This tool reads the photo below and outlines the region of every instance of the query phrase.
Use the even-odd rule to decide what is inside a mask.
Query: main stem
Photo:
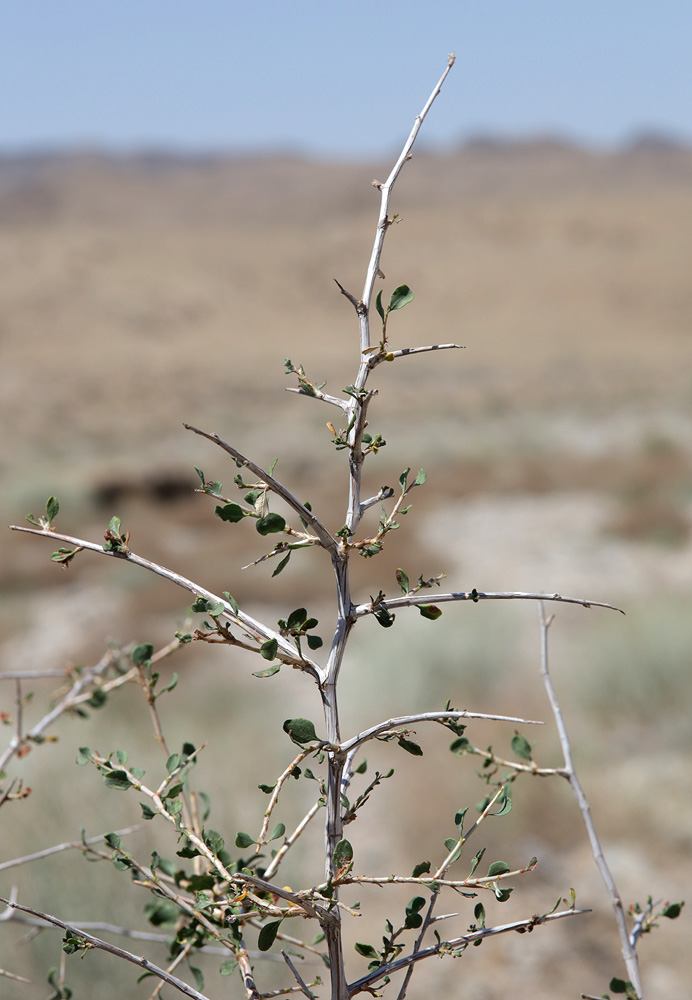
[[[360,333],[360,358],[358,374],[354,386],[356,390],[346,411],[350,429],[348,438],[349,460],[348,504],[345,525],[349,533],[348,538],[341,538],[339,546],[330,550],[336,580],[337,620],[325,673],[320,685],[327,741],[333,745],[341,742],[337,695],[338,677],[348,638],[356,619],[350,591],[349,574],[349,539],[356,531],[363,514],[361,499],[361,483],[364,458],[362,443],[368,405],[374,393],[364,391],[372,367],[367,350],[370,346],[369,312],[375,281],[380,274],[380,262],[385,236],[391,222],[388,213],[391,190],[404,164],[410,157],[410,152],[422,124],[456,58],[451,54],[446,68],[419,115],[397,161],[385,183],[376,185],[381,191],[380,210],[374,243],[366,274],[362,298],[358,301],[350,297],[356,309]],[[327,880],[336,873],[333,861],[334,849],[343,836],[341,797],[345,758],[343,753],[327,751],[328,771],[326,805],[327,813],[325,835],[325,873]],[[334,888],[330,921],[323,924],[330,964],[331,1000],[349,1000],[350,994],[346,980],[342,939],[341,916],[338,903],[338,888]]]

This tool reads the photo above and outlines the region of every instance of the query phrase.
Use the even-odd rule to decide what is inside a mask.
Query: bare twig
[[[399,358],[433,351],[453,349],[465,349],[464,346],[454,343],[446,343],[410,348],[405,348],[371,354],[369,357],[370,361],[370,368],[374,368],[383,361],[391,361]]]
[[[122,560],[145,569],[170,581],[194,595],[204,597],[214,602],[224,604],[223,616],[241,626],[259,642],[263,642],[269,639],[276,639],[278,646],[277,657],[287,663],[304,670],[312,675],[318,680],[323,676],[321,668],[306,656],[299,660],[295,655],[295,650],[287,640],[276,631],[259,622],[241,610],[236,613],[229,602],[198,584],[167,568],[136,554],[129,549],[123,551],[105,550],[101,545],[56,532],[48,532],[23,526],[11,525],[9,529],[64,542],[101,555]]]
[[[331,552],[335,551],[337,547],[337,542],[315,514],[311,511],[286,488],[265,470],[241,453],[238,449],[224,441],[216,434],[207,432],[186,423],[185,427],[194,433],[206,438],[216,444],[253,473],[266,484],[305,521],[312,527],[324,548]]]
[[[19,975],[15,974],[3,969],[0,969],[0,976],[28,984],[32,984],[31,980]]]
[[[265,838],[267,834],[270,817],[277,803],[282,788],[284,784],[291,776],[299,764],[307,757],[315,753],[315,749],[311,746],[309,749],[302,751],[291,763],[278,778],[271,796],[269,804],[265,812],[263,824],[257,839],[256,853],[258,853],[265,842]]]
[[[389,719],[366,730],[349,740],[342,743],[339,748],[340,754],[347,754],[366,741],[380,737],[413,724],[430,721],[443,723],[447,720],[452,721],[464,718],[470,718],[508,722],[527,725],[531,724],[542,725],[541,721],[491,714],[462,711],[441,711],[435,712],[421,713]]]
[[[267,867],[264,874],[265,879],[271,878],[278,868],[285,855],[303,832],[309,823],[324,805],[324,801],[317,801],[311,808],[296,827],[291,835],[286,838],[283,844]]]
[[[606,887],[613,909],[620,939],[622,955],[629,979],[633,985],[639,998],[643,1000],[643,996],[636,949],[629,935],[624,907],[614,879],[606,860],[592,817],[589,803],[576,773],[571,752],[571,745],[558,699],[549,671],[548,648],[548,630],[553,620],[553,616],[547,617],[541,601],[538,606],[541,629],[541,670],[544,686],[554,715],[564,759],[564,770],[580,809],[596,864]]]
[[[460,949],[477,940],[506,933],[531,931],[536,927],[559,919],[591,913],[589,909],[568,909],[507,924],[476,930],[407,955],[385,965],[379,967],[348,986],[349,995],[353,996],[365,990],[370,991],[372,984],[385,977],[407,968],[412,964],[431,957]]]
[[[96,937],[47,913],[0,897],[0,902],[13,909],[30,914],[66,931],[73,937],[82,941],[87,945],[106,952],[131,963],[160,978],[168,984],[194,1000],[210,1000],[205,995],[142,956],[138,956],[119,947]]]
[[[380,263],[385,236],[391,222],[388,215],[391,191],[405,163],[410,159],[411,151],[424,120],[438,95],[455,61],[455,55],[451,54],[444,72],[434,88],[420,113],[415,120],[414,125],[386,182],[376,185],[382,194],[376,236],[367,270],[361,301],[365,308],[359,312],[361,331],[361,353],[370,347],[368,315],[375,282],[380,270]]]
[[[107,834],[87,838],[83,841],[75,841],[65,842],[37,852],[0,863],[0,871],[5,870],[71,849],[82,850],[94,844],[103,842]],[[114,832],[118,836],[125,836],[141,829],[141,825],[135,825]]]
[[[291,971],[298,984],[300,989],[309,1000],[315,1000],[315,995],[310,990],[307,985],[298,972],[294,964],[286,951],[282,950],[281,953],[288,967]]]
[[[552,594],[547,594],[524,592],[485,592],[474,590],[466,592],[458,592],[442,594],[405,596],[398,598],[384,599],[377,603],[377,607],[383,607],[391,611],[399,608],[441,603],[470,601],[474,603],[487,600],[525,600],[557,602],[575,604],[586,608],[600,607],[625,613],[622,609],[608,603],[578,598],[567,597],[556,593]],[[363,604],[354,607],[353,613],[356,618],[374,612],[373,603]]]

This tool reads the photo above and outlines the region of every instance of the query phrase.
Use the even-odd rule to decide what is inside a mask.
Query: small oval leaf
[[[391,296],[388,311],[393,311],[402,308],[414,299],[414,294],[407,284],[403,284],[394,289]]]
[[[258,947],[260,951],[268,951],[274,943],[280,926],[282,921],[278,920],[264,925],[260,931],[258,939]]]
[[[259,534],[264,535],[280,532],[284,530],[286,526],[285,519],[280,515],[276,513],[270,512],[266,516],[258,518],[255,523],[255,528]]]
[[[287,719],[283,725],[283,730],[296,742],[301,744],[309,742],[313,740],[317,740],[314,724],[309,720],[303,718]]]

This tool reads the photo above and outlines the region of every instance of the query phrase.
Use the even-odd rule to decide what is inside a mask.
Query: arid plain
[[[405,358],[377,367],[370,429],[388,440],[365,476],[374,491],[407,467],[427,469],[428,483],[381,556],[355,566],[355,586],[363,600],[382,589],[394,597],[398,565],[414,578],[446,572],[448,588],[555,592],[619,604],[628,614],[558,608],[552,656],[587,790],[626,899],[689,897],[692,820],[689,791],[692,616],[692,151],[650,140],[608,155],[547,141],[511,145],[481,141],[449,154],[415,154],[397,183],[383,261],[385,298],[401,282],[413,288],[415,301],[389,321],[393,347],[455,342],[465,349]],[[113,513],[130,529],[133,548],[272,620],[304,603],[329,631],[329,576],[312,552],[271,581],[272,563],[240,570],[263,551],[249,526],[221,524],[208,498],[194,494],[196,465],[230,489],[235,469],[220,451],[182,428],[184,421],[219,434],[266,467],[278,455],[277,473],[337,530],[345,519],[345,464],[325,425],[338,411],[286,391],[285,356],[333,394],[355,379],[359,349],[354,311],[333,280],[359,296],[374,234],[379,200],[370,182],[386,177],[388,163],[319,164],[289,157],[254,159],[82,156],[0,158],[1,500],[3,523],[20,523],[55,493],[61,502],[58,529],[98,542]],[[507,995],[553,999],[606,990],[609,976],[621,972],[613,923],[567,791],[525,784],[512,815],[488,836],[497,850],[540,861],[495,920],[545,911],[574,885],[578,902],[596,911],[578,928],[546,928],[436,967],[438,994],[492,1000]],[[460,707],[549,719],[537,671],[538,631],[535,607],[524,604],[446,608],[439,624],[402,616],[388,632],[364,622],[344,684],[345,726],[359,729],[396,712],[440,707],[448,696]],[[2,670],[56,668],[98,657],[105,640],[168,642],[190,602],[170,585],[84,553],[65,572],[52,563],[46,542],[5,532],[0,569]],[[255,725],[260,700],[267,729],[252,778],[232,774],[215,822],[229,839],[264,809],[263,800],[233,804],[284,762],[280,722],[286,714],[315,715],[318,704],[300,677],[251,678],[255,664],[198,648],[176,663],[187,703],[170,724],[183,740]],[[34,793],[3,808],[3,858],[76,836],[85,821],[91,834],[126,824],[139,812],[97,811],[73,828],[63,806],[89,799],[87,776],[67,771],[76,746],[105,739],[153,755],[151,735],[128,728],[131,708],[120,708],[106,726],[97,714],[56,728],[58,751],[39,746],[18,766]],[[398,762],[408,791],[389,790],[363,821],[362,848],[372,868],[409,867],[438,849],[467,787],[452,775],[475,769],[432,744],[422,762]],[[640,945],[649,996],[682,997],[691,972],[686,912]],[[84,907],[46,867],[29,877],[23,901],[87,918]],[[59,942],[43,934],[31,947],[32,979],[58,960]],[[0,966],[20,969],[21,954],[7,947],[22,931],[5,927]],[[507,747],[511,735],[483,730],[478,740]],[[224,781],[219,752],[211,749],[213,781]],[[0,708],[11,713],[15,691],[3,685]],[[8,998],[43,995],[11,983]],[[553,737],[540,735],[547,757],[558,755]],[[409,996],[427,996],[422,975]],[[97,920],[99,898],[91,898],[87,916]],[[126,995],[115,979],[107,1000]]]

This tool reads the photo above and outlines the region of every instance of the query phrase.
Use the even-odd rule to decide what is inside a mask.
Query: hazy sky
[[[331,156],[389,153],[406,133],[453,50],[458,61],[423,135],[429,144],[455,143],[477,132],[519,135],[553,132],[598,144],[616,143],[643,129],[658,129],[692,140],[692,0],[426,0],[345,0],[341,2],[285,0],[0,0],[0,149],[74,145],[87,146],[241,150],[288,150]]]

